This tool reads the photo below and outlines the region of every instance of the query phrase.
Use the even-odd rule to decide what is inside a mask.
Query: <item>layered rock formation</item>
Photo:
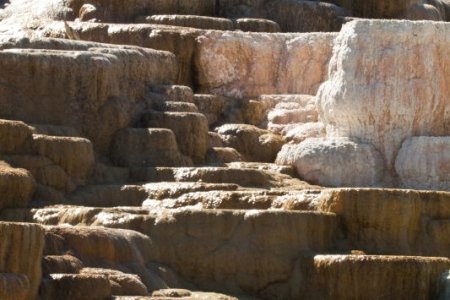
[[[2,284],[2,288],[0,292],[1,299],[33,299],[37,297],[38,291],[42,276],[41,271],[41,262],[44,245],[44,231],[41,226],[34,224],[8,223],[0,222],[0,236],[2,241],[0,244],[0,276]]]
[[[27,49],[5,49],[0,52],[2,68],[1,81],[2,80],[0,105],[2,118],[17,119],[32,123],[69,126],[77,129],[92,141],[99,151],[106,151],[112,137],[116,130],[127,126],[136,107],[135,103],[143,98],[146,84],[160,84],[172,82],[177,69],[173,54],[140,48],[109,47],[105,48],[98,44],[45,40],[47,41],[30,42],[19,41],[14,45],[6,44],[2,47]],[[54,82],[62,82],[55,87]],[[36,111],[43,112],[36,115]]]
[[[449,23],[423,22],[357,19],[377,17],[444,20],[450,15],[448,0],[396,2],[387,0],[353,1],[232,0],[106,1],[55,1],[15,0],[0,6],[0,236],[0,299],[96,300],[111,299],[447,299],[449,294],[450,244],[450,193],[437,190],[450,190],[450,60]]]

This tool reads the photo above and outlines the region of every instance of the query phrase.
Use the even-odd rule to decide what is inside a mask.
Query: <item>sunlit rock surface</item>
[[[357,19],[362,17],[444,21],[450,18],[450,3],[446,0],[409,1],[371,0],[366,1],[222,0],[88,1],[0,0],[0,299],[13,300],[249,299],[447,299],[449,294],[450,244],[450,192],[450,178],[449,25],[445,22]]]

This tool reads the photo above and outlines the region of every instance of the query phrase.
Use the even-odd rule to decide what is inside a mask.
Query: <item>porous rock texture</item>
[[[279,136],[267,130],[264,130],[251,125],[243,124],[226,124],[216,129],[221,139],[224,146],[230,147],[235,149],[244,156],[246,160],[250,161],[273,162],[278,152],[283,144],[283,139]]]
[[[395,168],[400,177],[402,184],[406,187],[413,187],[427,189],[448,189],[448,185],[450,181],[450,136],[440,137],[428,137],[423,136],[419,137],[412,137],[405,140],[402,145],[398,153],[395,163]]]
[[[307,138],[299,144],[289,144],[285,145],[278,155],[277,160],[278,164],[294,165],[299,176],[309,182],[329,186],[375,186],[380,184],[383,177],[383,161],[380,155],[374,147],[369,144],[359,143],[346,138]]]
[[[392,167],[396,154],[405,138],[412,136],[441,136],[449,134],[450,110],[448,97],[450,87],[445,83],[449,81],[450,55],[450,27],[447,23],[392,21],[388,22],[376,21],[354,21],[345,26],[336,40],[336,44],[329,70],[329,80],[322,86],[318,94],[321,118],[327,128],[327,136],[347,136],[359,138],[374,145],[383,154],[387,167]]]
[[[306,295],[312,299],[345,299],[350,294],[352,299],[364,298],[365,299],[376,299],[380,294],[379,290],[383,290],[382,297],[389,299],[407,298],[422,299],[428,299],[433,296],[436,297],[436,291],[431,287],[436,286],[436,277],[449,267],[450,260],[446,258],[426,258],[387,256],[355,255],[348,256],[338,255],[318,255],[314,257],[314,280],[312,280],[314,287],[314,293]],[[355,278],[367,276],[368,273],[373,280],[360,283],[352,284],[352,292],[349,293],[345,287],[347,279],[351,281]],[[403,289],[404,277],[408,273],[408,279],[422,284],[417,284],[406,291]],[[382,272],[377,266],[381,264],[385,265]],[[340,273],[339,277],[332,276],[335,273]],[[392,287],[387,290],[387,286]]]
[[[448,204],[450,194],[446,192],[416,191],[410,190],[370,189],[337,189],[325,191],[325,195],[313,199],[314,205],[322,211],[335,213],[342,218],[346,228],[348,245],[354,249],[359,249],[369,253],[438,256],[448,257],[448,240],[445,238],[449,220]],[[375,210],[378,214],[372,214]]]
[[[450,244],[450,193],[436,190],[450,190],[449,99],[449,23],[354,19],[358,16],[448,20],[450,4],[447,0],[407,1],[376,0],[360,1],[229,0],[83,1],[13,0],[5,4],[0,0],[0,299],[12,300],[187,299],[447,299],[449,294]]]
[[[197,38],[198,48],[195,59],[198,72],[198,82],[200,91],[204,92],[215,93],[237,98],[252,97],[264,94],[314,94],[319,86],[326,78],[326,69],[331,55],[332,43],[336,35],[331,33],[312,33],[300,35],[251,34],[236,32],[208,32]]]
[[[1,299],[32,299],[36,298],[41,280],[41,262],[44,245],[44,231],[41,226],[34,224],[10,223],[0,222],[0,235],[1,239],[0,248],[0,276],[2,276],[2,288],[0,292]],[[16,287],[9,290],[10,281]]]
[[[445,155],[445,142],[450,132],[449,78],[450,54],[449,23],[397,21],[358,20],[346,24],[336,39],[332,57],[329,66],[329,78],[320,88],[316,96],[319,109],[319,118],[326,128],[326,139],[347,137],[360,143],[368,144],[380,153],[386,169],[384,184],[388,186],[401,186],[419,188],[450,189],[449,170]],[[375,167],[368,168],[353,179],[355,185],[373,186],[375,181],[359,182],[357,178],[368,176],[378,168],[382,168],[380,163]],[[427,144],[428,153],[422,156],[416,141]],[[294,155],[285,150],[280,156],[280,162]],[[433,151],[431,145],[436,145],[438,154],[436,158],[428,158]],[[413,161],[423,161],[422,167],[407,167]],[[437,136],[443,142],[428,142],[428,137]],[[321,143],[317,143],[316,149],[324,155]],[[321,155],[312,160],[321,165]],[[307,147],[300,145],[291,149]],[[326,180],[317,183],[328,184]],[[346,159],[352,160],[349,154]],[[327,166],[318,168],[325,170]]]
[[[59,40],[54,43],[47,41],[49,50],[28,48],[42,48],[40,41],[24,43],[23,49],[5,49],[0,52],[1,73],[0,79],[3,83],[0,88],[1,97],[0,99],[1,117],[8,119],[19,119],[26,122],[70,126],[78,129],[93,142],[95,148],[101,151],[107,151],[112,137],[115,131],[128,125],[136,103],[143,96],[146,84],[154,83],[158,84],[171,82],[176,74],[175,60],[173,54],[140,48],[108,47],[97,44]],[[13,47],[22,48],[19,41]],[[62,84],[55,85],[55,81]],[[36,111],[42,112],[36,115]]]
[[[27,170],[18,168],[14,168],[6,163],[0,161],[0,192],[2,195],[2,200],[0,203],[0,208],[9,207],[26,207],[30,201],[36,188],[36,184],[34,179],[32,175]]]

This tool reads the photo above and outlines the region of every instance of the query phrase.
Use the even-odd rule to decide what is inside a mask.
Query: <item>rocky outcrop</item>
[[[309,299],[377,299],[383,297],[390,299],[429,299],[437,294],[436,278],[450,266],[450,261],[446,258],[422,257],[380,256],[364,255],[316,255],[314,259],[314,274],[311,283],[312,293],[305,296]],[[404,274],[408,274],[406,280]]]
[[[310,95],[292,95],[261,95],[258,100],[263,103],[267,103],[268,109],[266,110],[267,128],[284,136],[288,141],[292,141],[299,143],[309,137],[320,137],[325,135],[325,130],[323,124],[318,121],[318,111],[316,103],[316,98]]]
[[[326,139],[314,146],[307,140],[298,146],[287,148],[281,153],[279,162],[294,162],[297,149],[309,148],[309,156],[319,173],[325,173],[330,163],[323,164],[323,143],[331,143],[334,138],[349,138],[372,149],[371,153],[380,152],[376,159],[366,159],[367,155],[361,156],[355,166],[364,166],[353,179],[349,176],[336,176],[347,182],[340,181],[334,183],[325,179],[319,179],[318,184],[347,185],[377,185],[382,176],[384,186],[404,186],[418,188],[448,189],[448,174],[442,147],[437,157],[430,158],[430,154],[413,160],[422,160],[431,167],[423,167],[413,175],[407,175],[412,161],[405,162],[406,156],[411,160],[413,155],[420,155],[418,146],[410,147],[408,141],[396,162],[396,158],[405,139],[414,136],[441,136],[444,141],[450,130],[450,112],[447,98],[450,91],[446,83],[449,79],[447,73],[450,40],[447,33],[450,28],[446,23],[418,23],[403,21],[356,20],[345,25],[337,38],[329,68],[329,78],[320,88],[317,95],[319,110],[319,120],[325,125]],[[348,166],[343,164],[333,171],[344,174]],[[342,155],[342,161],[354,159],[351,153]],[[436,46],[432,52],[425,52],[431,43]],[[418,178],[417,182],[412,182],[408,177]],[[433,53],[433,55],[419,55],[415,53]],[[383,163],[386,171],[383,176],[382,168]],[[373,178],[362,182],[361,178]],[[433,167],[439,160],[441,165]],[[282,158],[293,157],[287,160]]]
[[[117,165],[127,167],[152,166],[191,166],[192,162],[189,158],[182,155],[179,151],[176,139],[172,130],[160,128],[127,128],[118,131],[115,136],[112,148],[112,158],[116,161]]]
[[[398,153],[395,163],[395,169],[400,178],[402,185],[406,187],[427,189],[444,190],[450,191],[450,136],[444,137],[412,137],[405,140],[402,145]]]
[[[194,162],[200,162],[204,161],[209,142],[208,129],[208,123],[206,118],[203,114],[186,112],[160,112],[150,111],[142,114],[142,126],[147,127],[168,128],[174,133],[181,152],[181,153],[192,158]]]
[[[254,34],[234,32],[207,32],[197,38],[198,47],[195,53],[196,68],[198,73],[198,85],[201,92],[225,95],[231,97],[242,98],[256,96],[263,94],[291,93],[304,94],[315,94],[319,85],[326,79],[326,70],[331,54],[332,46],[335,34],[327,33],[316,33],[287,35],[267,34]]]
[[[392,169],[396,154],[405,138],[418,135],[439,136],[448,135],[450,123],[450,113],[448,103],[449,86],[445,83],[449,81],[449,73],[445,71],[450,67],[448,58],[450,54],[449,25],[444,23],[418,23],[402,21],[354,21],[345,26],[336,41],[336,47],[330,65],[329,81],[323,84],[318,94],[321,118],[327,128],[327,137],[351,136],[373,144],[383,155],[387,167]],[[429,49],[430,44],[434,45],[434,50]]]
[[[41,262],[44,245],[44,231],[41,226],[34,224],[0,222],[0,237],[2,242],[0,244],[0,279],[1,285],[0,296],[4,299],[15,299],[19,300],[34,299],[36,298],[41,280]],[[18,298],[11,298],[14,294]],[[1,274],[6,272],[7,275]]]
[[[144,214],[138,210],[94,210],[87,208],[76,210],[70,207],[65,212],[61,211],[60,218],[55,215],[49,218],[42,216],[41,221],[53,224],[68,222],[74,225],[82,222],[86,225],[98,225],[138,230],[153,238],[144,240],[140,234],[134,233],[126,240],[134,239],[133,244],[119,245],[124,238],[118,236],[123,230],[99,229],[78,229],[54,227],[53,232],[64,237],[65,241],[81,255],[87,259],[104,260],[123,263],[142,260],[133,256],[141,252],[145,259],[163,264],[175,269],[182,278],[196,284],[199,288],[218,291],[225,290],[232,293],[249,293],[268,298],[276,291],[285,298],[289,297],[290,289],[296,290],[299,282],[291,281],[291,277],[300,276],[301,257],[313,251],[325,251],[333,247],[337,228],[337,220],[333,214],[310,212],[274,212],[258,210],[245,211],[241,210],[176,210],[170,211],[164,210],[158,213]],[[76,231],[84,232],[83,236],[76,235]],[[300,233],[292,236],[292,231]],[[113,240],[107,236],[117,236]],[[287,247],[280,248],[280,243]],[[142,252],[135,251],[142,248]]]
[[[63,299],[72,300],[191,299],[445,299],[449,293],[450,243],[450,192],[389,189],[327,188],[323,186],[392,186],[406,188],[449,189],[450,177],[449,113],[449,27],[447,23],[355,20],[350,14],[442,20],[450,16],[447,0],[406,1],[372,0],[359,3],[349,0],[314,1],[280,0],[133,0],[127,2],[96,0],[12,0],[0,13],[0,220],[19,223],[0,223],[0,300]],[[338,31],[346,23],[339,34],[316,31]]]
[[[208,150],[207,155],[207,159],[206,159],[209,164],[216,165],[221,165],[227,163],[242,161],[243,160],[242,156],[236,149],[228,147],[213,147]]]
[[[32,175],[27,170],[18,168],[13,168],[4,162],[0,161],[0,209],[7,207],[26,207],[31,200],[36,188],[36,183]]]
[[[195,82],[195,75],[193,65],[193,59],[196,46],[195,38],[203,31],[198,29],[166,26],[154,24],[113,24],[81,22],[67,22],[70,28],[81,40],[122,45],[132,45],[165,51],[169,51],[175,55],[178,65],[175,76],[175,84],[193,85]],[[66,38],[66,30],[63,22],[54,22],[46,25],[39,34],[46,37],[51,37]],[[169,72],[171,68],[161,68]],[[164,83],[171,83],[169,80]]]
[[[27,142],[30,138],[32,134],[32,129],[24,123],[19,121],[4,120],[0,120],[0,153],[4,154],[19,153],[26,151],[27,146]]]
[[[70,126],[78,129],[93,142],[94,148],[101,152],[107,151],[112,137],[116,130],[127,126],[136,107],[135,103],[143,97],[146,85],[153,83],[168,83],[175,79],[176,69],[174,56],[169,53],[140,48],[113,47],[79,42],[49,41],[19,41],[14,47],[38,48],[43,44],[52,50],[8,49],[0,51],[2,73],[0,79],[3,83],[0,88],[0,116],[9,119],[19,119],[27,122]],[[11,48],[15,45],[4,45]],[[62,83],[55,86],[55,82]]]
[[[331,54],[333,41],[336,33],[274,34],[234,32],[210,32],[202,30],[187,28],[173,28],[141,24],[135,25],[113,24],[77,23],[69,23],[72,30],[84,40],[117,44],[128,44],[168,51],[176,54],[179,70],[176,83],[199,86],[199,92],[225,95],[234,97],[255,96],[262,94],[287,93],[315,94],[319,86],[326,78],[326,71]],[[54,23],[47,26],[43,31],[43,35],[55,37],[65,37],[64,26],[60,23]],[[239,46],[248,54],[238,53]],[[207,55],[213,53],[222,55]]]
[[[66,173],[78,183],[84,183],[88,177],[92,174],[94,168],[95,160],[94,150],[90,141],[82,138],[68,137],[59,137],[43,135],[33,135],[33,151],[37,154],[48,158],[56,164],[62,167]]]
[[[321,197],[317,206],[321,210],[334,213],[342,217],[347,233],[348,246],[352,249],[359,249],[369,253],[438,256],[450,257],[449,247],[450,241],[446,238],[449,228],[450,210],[449,212],[450,193],[446,192],[376,189],[339,189],[330,191],[332,195],[325,197]]]
[[[284,143],[283,139],[278,135],[266,130],[261,129],[251,125],[243,124],[227,124],[217,128],[217,133],[219,134],[224,146],[233,148],[235,149],[244,156],[245,160],[250,161],[273,162],[275,159],[276,155]]]

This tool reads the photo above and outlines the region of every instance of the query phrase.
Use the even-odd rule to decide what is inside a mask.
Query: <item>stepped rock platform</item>
[[[244,0],[0,0],[0,300],[73,300],[210,299],[225,300],[288,299],[449,300],[450,293],[450,4],[448,0],[404,1],[382,0]]]

